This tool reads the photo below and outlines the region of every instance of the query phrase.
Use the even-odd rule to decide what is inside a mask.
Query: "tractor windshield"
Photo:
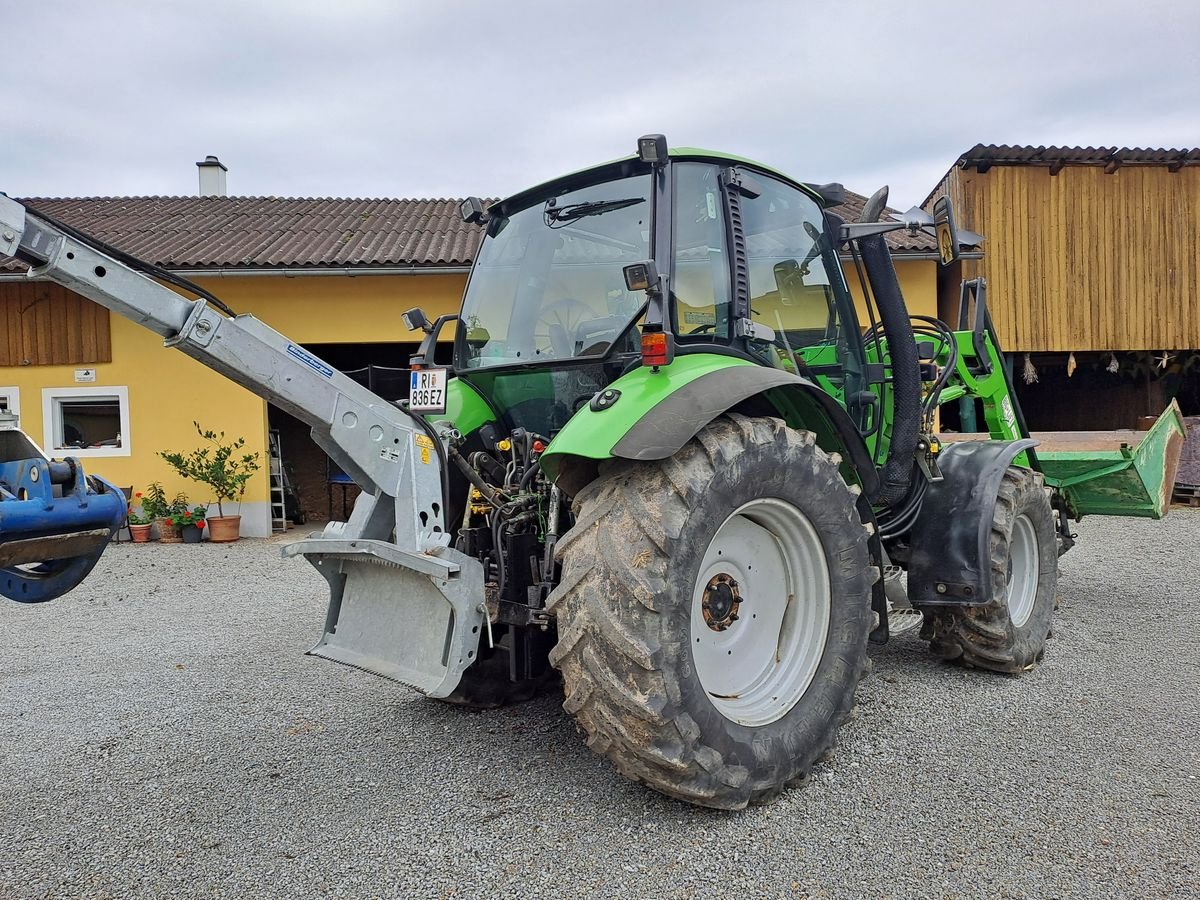
[[[619,349],[637,350],[636,338],[628,335],[630,323],[639,315],[645,297],[626,291],[622,270],[625,265],[649,258],[652,203],[649,174],[621,178],[545,197],[506,216],[498,215],[489,222],[463,302],[456,368],[467,369],[605,356],[619,343]]]

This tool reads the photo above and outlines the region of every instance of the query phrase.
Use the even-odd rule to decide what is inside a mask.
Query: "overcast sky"
[[[306,0],[111,0],[3,1],[0,190],[14,196],[175,195],[197,193],[196,161],[215,153],[227,166],[230,195],[427,197],[502,196],[564,172],[632,152],[638,134],[663,131],[672,145],[716,148],[761,160],[805,181],[839,181],[863,194],[889,182],[894,207],[920,202],[958,155],[978,142],[1110,146],[1200,147],[1200,4],[1194,0],[990,2],[667,2],[616,0],[593,2]]]

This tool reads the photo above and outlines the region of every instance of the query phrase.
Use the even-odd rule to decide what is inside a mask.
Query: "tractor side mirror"
[[[435,354],[438,344],[439,337],[443,327],[447,322],[458,321],[460,317],[456,314],[447,314],[438,317],[431,325],[426,320],[424,328],[425,335],[415,355],[410,358],[410,366],[414,368],[428,368],[436,365]],[[424,313],[417,308],[415,312],[419,313],[424,319]],[[405,314],[406,321],[409,314],[415,310],[411,310]]]
[[[402,315],[403,322],[408,330],[413,331],[420,330],[428,334],[432,331],[432,325],[424,312],[421,308],[417,307],[405,311]]]
[[[960,258],[959,238],[953,214],[953,208],[949,197],[941,196],[935,203],[933,209],[933,218],[940,261],[943,266],[948,265]]]

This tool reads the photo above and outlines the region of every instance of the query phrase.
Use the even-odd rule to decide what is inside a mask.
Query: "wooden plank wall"
[[[1158,166],[1125,166],[1108,175],[1101,166],[1066,166],[1053,177],[1045,166],[994,166],[984,173],[954,168],[933,195],[949,193],[962,226],[985,235],[983,260],[963,262],[963,277],[986,276],[992,316],[1005,351],[1170,350],[1200,348],[1200,167],[1185,167],[1175,173]]]
[[[41,282],[0,282],[0,366],[94,364],[112,362],[109,311],[87,299],[56,284]]]

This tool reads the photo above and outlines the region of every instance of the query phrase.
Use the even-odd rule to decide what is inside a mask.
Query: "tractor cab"
[[[584,401],[631,369],[689,354],[719,354],[809,378],[839,400],[862,391],[866,363],[861,332],[836,253],[839,220],[827,215],[815,190],[737,159],[699,151],[674,151],[667,167],[635,156],[564,177],[484,209],[477,199],[464,203],[464,218],[487,227],[462,303],[454,357],[454,372],[487,397],[515,425],[548,435],[559,431]],[[649,265],[658,280],[652,285],[630,281],[630,269],[645,272]],[[646,334],[659,334],[657,342],[642,340]]]

